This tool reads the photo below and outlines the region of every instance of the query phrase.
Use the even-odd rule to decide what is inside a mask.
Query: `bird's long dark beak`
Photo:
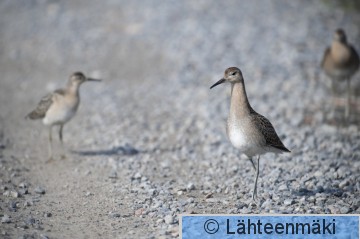
[[[214,88],[214,87],[223,83],[226,81],[223,77],[222,79],[221,79],[211,86],[210,89]]]
[[[99,82],[103,81],[101,79],[87,78],[87,81],[92,81]]]

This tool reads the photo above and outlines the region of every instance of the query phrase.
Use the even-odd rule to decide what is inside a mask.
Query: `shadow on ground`
[[[298,190],[294,190],[293,193],[294,195],[299,196],[314,196],[318,193],[323,193],[331,195],[338,197],[341,197],[345,191],[342,190],[337,188],[327,188],[319,187],[318,189],[314,190],[310,190],[306,188],[301,188]]]
[[[156,152],[172,152],[182,149],[180,148],[162,148],[164,149],[158,148],[146,150],[139,150],[132,146],[128,144],[123,145],[125,146],[119,146],[113,147],[109,149],[89,150],[72,150],[71,152],[78,155],[83,156],[114,156],[116,155],[131,156],[139,154],[153,153]]]
[[[139,154],[137,153],[142,153],[144,152],[140,151],[132,146],[128,144],[123,145],[125,146],[117,146],[110,149],[96,150],[91,150],[79,151],[75,150],[70,152],[77,154],[81,156],[108,156],[121,155],[125,155],[129,156]]]

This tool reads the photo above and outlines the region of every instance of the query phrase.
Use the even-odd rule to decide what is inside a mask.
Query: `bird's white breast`
[[[248,147],[248,143],[246,137],[247,139],[246,135],[241,128],[237,127],[231,127],[230,125],[229,130],[229,138],[234,147],[241,149],[246,148]]]
[[[46,125],[64,124],[70,120],[72,118],[73,118],[77,110],[78,104],[78,99],[68,99],[63,96],[58,95],[52,100],[54,100],[53,104],[50,107],[46,113],[45,118],[44,116],[43,123]]]
[[[259,139],[257,135],[252,130],[248,128],[244,125],[233,123],[234,124],[229,124],[228,129],[228,135],[229,139],[233,146],[249,157],[262,154],[266,152],[265,151],[261,144],[261,139]]]

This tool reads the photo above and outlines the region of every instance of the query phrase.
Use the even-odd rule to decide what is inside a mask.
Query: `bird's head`
[[[333,39],[336,41],[343,42],[341,43],[346,43],[347,41],[346,35],[344,30],[342,29],[337,29],[334,33]]]
[[[98,82],[102,80],[91,78],[86,77],[82,72],[76,72],[72,74],[69,79],[69,83],[73,85],[79,85],[87,81],[96,81]]]
[[[231,67],[227,69],[226,68],[224,75],[224,77],[211,86],[210,89],[214,88],[216,86],[226,82],[234,84],[235,83],[242,83],[243,81],[243,77],[242,73],[240,69],[236,67]]]

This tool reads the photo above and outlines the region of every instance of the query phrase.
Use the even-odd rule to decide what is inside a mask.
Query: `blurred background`
[[[43,200],[61,200],[65,208],[72,203],[65,200],[81,198],[76,192],[57,194],[58,178],[63,179],[62,185],[72,185],[71,180],[95,194],[98,202],[103,195],[104,205],[88,203],[100,212],[118,199],[123,202],[113,207],[133,214],[141,194],[133,194],[133,175],[138,172],[147,177],[157,191],[171,192],[165,201],[178,200],[177,190],[193,182],[200,195],[194,194],[195,201],[215,189],[214,194],[228,190],[229,194],[220,197],[230,200],[230,205],[199,201],[200,209],[190,209],[197,212],[224,213],[254,212],[297,213],[359,213],[360,141],[359,129],[360,109],[360,86],[359,73],[352,78],[352,108],[349,122],[342,122],[345,83],[338,84],[335,100],[338,104],[335,116],[331,112],[333,100],[329,86],[330,81],[320,69],[320,64],[325,48],[330,45],[334,30],[340,27],[344,29],[351,44],[360,52],[360,5],[358,0],[289,1],[285,0],[264,1],[212,0],[187,1],[169,0],[128,1],[114,0],[63,1],[57,0],[0,0],[0,149],[9,168],[25,164],[29,169],[16,171],[30,181],[43,183],[48,190]],[[278,158],[264,155],[264,171],[259,194],[270,200],[267,204],[252,211],[251,206],[233,206],[239,199],[250,198],[248,191],[252,182],[253,174],[245,160],[239,162],[239,152],[230,145],[225,135],[225,122],[229,108],[230,86],[222,86],[210,91],[209,87],[223,76],[224,70],[232,65],[242,69],[249,99],[254,109],[268,118],[292,154]],[[52,166],[43,166],[47,153],[47,132],[40,122],[25,121],[24,118],[48,92],[64,86],[70,74],[75,71],[83,71],[86,76],[104,79],[102,83],[86,83],[81,88],[81,103],[77,116],[64,128],[64,137],[68,150],[74,153],[69,160]],[[123,184],[100,184],[110,169],[116,172]],[[293,204],[280,208],[277,195],[295,200]],[[316,203],[307,199],[320,192],[326,200]],[[79,224],[76,217],[69,222],[91,232],[88,224]],[[278,188],[284,181],[290,190],[284,192]],[[184,206],[176,206],[173,214],[185,211]],[[82,215],[92,218],[91,211],[85,208]],[[157,209],[161,219],[169,211]],[[136,149],[134,155],[126,155],[127,149]],[[101,194],[96,191],[109,188]],[[3,178],[12,176],[4,172]],[[95,179],[90,184],[87,177]]]
[[[104,86],[86,86],[87,90],[94,91],[94,98],[106,98],[113,103],[129,104],[136,105],[140,100],[121,101],[122,90],[131,91],[137,95],[136,89],[146,88],[146,93],[137,92],[143,97],[160,87],[168,89],[156,95],[170,103],[166,97],[175,97],[180,94],[188,96],[194,95],[199,89],[203,90],[220,77],[228,66],[237,66],[241,68],[247,81],[247,86],[251,96],[256,95],[275,102],[288,100],[283,94],[290,93],[295,102],[303,101],[290,107],[302,107],[311,102],[310,108],[317,104],[323,106],[330,98],[327,92],[314,96],[314,90],[326,88],[327,79],[319,68],[324,49],[331,43],[333,30],[340,27],[344,28],[351,43],[359,50],[359,2],[354,0],[338,1],[304,1],[300,3],[291,3],[287,1],[252,2],[246,1],[228,1],[224,2],[210,1],[149,1],[145,3],[141,1],[58,1],[54,0],[9,1],[5,0],[0,2],[1,46],[1,101],[17,104],[16,110],[9,107],[9,103],[1,105],[2,119],[7,118],[9,111],[20,113],[20,106],[33,107],[43,94],[63,85],[73,71],[82,71],[87,75],[105,79]],[[359,76],[355,76],[352,82],[354,93],[358,91]],[[323,78],[321,84],[317,84],[318,75]],[[184,108],[191,106],[185,103]],[[216,97],[224,97],[223,93]],[[308,109],[312,112],[318,109]],[[256,98],[252,102],[257,103]]]

